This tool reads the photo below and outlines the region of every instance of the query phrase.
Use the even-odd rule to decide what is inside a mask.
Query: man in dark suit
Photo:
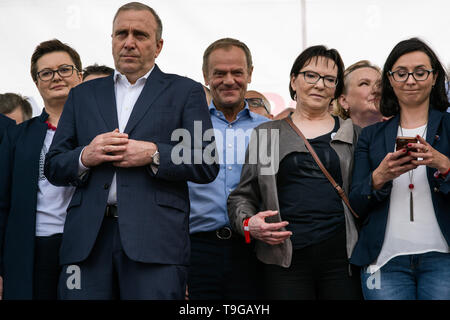
[[[214,147],[213,141],[202,141],[203,134],[212,127],[202,85],[187,78],[161,72],[155,61],[163,46],[161,21],[153,9],[134,1],[119,8],[113,21],[112,47],[116,71],[113,76],[85,82],[72,90],[67,101],[54,139],[46,159],[45,172],[50,182],[56,185],[73,185],[77,188],[68,209],[59,261],[63,266],[60,279],[59,294],[62,299],[180,299],[184,297],[190,248],[188,223],[189,213],[188,181],[207,183],[215,179],[219,166],[211,158],[206,159],[206,147]],[[185,161],[172,161],[181,154]],[[180,129],[183,141],[176,137]]]

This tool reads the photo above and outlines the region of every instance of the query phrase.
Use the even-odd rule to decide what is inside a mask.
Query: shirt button
[[[228,148],[232,148],[232,144],[228,144]]]
[[[229,168],[227,169],[232,170],[232,167],[230,166],[227,167]]]
[[[232,128],[232,125],[230,124],[229,123],[228,128]]]
[[[104,184],[104,188],[106,191],[109,187],[109,184]]]
[[[439,192],[439,188],[435,187],[434,188],[434,192]]]

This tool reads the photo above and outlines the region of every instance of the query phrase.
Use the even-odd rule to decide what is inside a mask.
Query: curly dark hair
[[[450,105],[447,97],[445,84],[448,78],[445,69],[432,49],[424,42],[418,38],[411,38],[400,42],[395,46],[389,55],[384,65],[382,76],[382,90],[381,95],[380,110],[383,115],[388,117],[397,115],[400,111],[400,106],[398,100],[390,83],[388,73],[399,58],[405,54],[416,51],[420,51],[425,53],[429,57],[433,71],[433,74],[437,75],[435,84],[430,93],[430,107],[445,112]]]

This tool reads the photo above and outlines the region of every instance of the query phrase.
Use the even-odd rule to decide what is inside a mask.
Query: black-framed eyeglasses
[[[411,74],[415,80],[418,81],[423,81],[427,80],[430,74],[431,73],[435,71],[433,69],[429,70],[425,69],[417,69],[412,72],[409,72],[405,70],[401,69],[393,72],[392,71],[388,71],[388,73],[395,81],[400,82],[406,82]]]
[[[297,73],[299,74],[303,74],[305,81],[310,84],[315,84],[321,79],[323,79],[323,84],[324,82],[325,87],[332,88],[336,87],[338,83],[338,79],[336,77],[330,76],[322,76],[319,74],[315,72],[311,71],[305,71]]]
[[[263,99],[261,98],[246,98],[247,102],[249,107],[257,108],[258,107],[263,107],[269,115],[270,113]]]
[[[55,73],[57,72],[60,77],[65,78],[69,77],[73,75],[73,71],[76,70],[78,73],[78,69],[75,66],[71,65],[64,65],[55,70],[49,69],[44,69],[38,72],[37,75],[41,81],[51,81],[54,77]]]

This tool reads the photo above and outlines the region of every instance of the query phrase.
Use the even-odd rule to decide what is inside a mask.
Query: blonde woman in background
[[[383,120],[383,116],[380,112],[379,108],[380,96],[381,73],[379,67],[372,64],[367,60],[362,60],[355,63],[346,69],[344,75],[344,88],[343,92],[333,103],[333,114],[337,115],[344,119],[351,118],[354,123],[362,128]]]

